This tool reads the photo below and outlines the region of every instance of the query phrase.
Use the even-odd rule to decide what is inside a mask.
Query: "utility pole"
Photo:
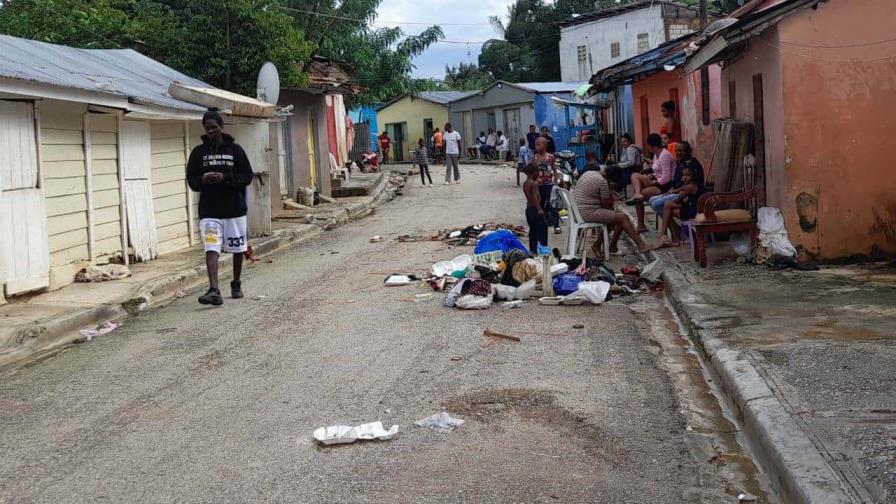
[[[699,9],[700,27],[701,31],[705,29],[707,25],[707,0],[700,0],[699,5]]]

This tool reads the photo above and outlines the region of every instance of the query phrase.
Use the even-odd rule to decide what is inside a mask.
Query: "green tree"
[[[461,62],[458,66],[454,67],[450,66],[446,66],[444,83],[447,89],[453,90],[468,91],[483,89],[491,84],[495,80],[492,74],[475,64]]]
[[[218,87],[254,96],[256,74],[261,65],[268,60],[277,64],[284,85],[302,85],[305,77],[300,68],[311,53],[311,44],[307,43],[289,16],[280,11],[278,2],[270,0],[8,0],[0,6],[0,32],[16,36],[84,48],[131,48],[189,75],[198,78]]]
[[[418,35],[406,36],[401,29],[370,26],[376,17],[376,11],[383,0],[285,0],[283,6],[295,19],[296,24],[307,33],[314,34],[314,49],[316,54],[350,65],[353,79],[365,89],[353,102],[359,104],[369,104],[390,99],[398,95],[420,91],[422,87],[437,85],[431,82],[419,82],[410,76],[415,67],[411,61],[444,36],[441,27],[435,25],[426,28]]]

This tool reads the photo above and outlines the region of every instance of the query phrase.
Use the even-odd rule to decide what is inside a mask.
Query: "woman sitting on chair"
[[[646,252],[651,248],[639,235],[626,214],[615,210],[614,203],[608,179],[612,179],[618,187],[622,172],[616,167],[611,167],[605,172],[590,170],[582,174],[574,189],[576,204],[583,220],[587,222],[604,224],[613,228],[613,233],[610,245],[610,252],[616,252],[618,241],[623,231],[634,241],[638,248],[639,252]],[[601,234],[592,247],[592,251],[597,258],[602,256],[603,238]]]

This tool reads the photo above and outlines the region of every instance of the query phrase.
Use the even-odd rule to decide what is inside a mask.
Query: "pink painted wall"
[[[892,28],[896,19],[890,4],[873,0],[831,0],[789,15],[775,27],[751,39],[748,51],[722,71],[723,109],[728,113],[728,80],[736,81],[736,118],[753,121],[752,74],[763,72],[766,155],[767,204],[782,209],[791,240],[818,258],[829,259],[860,255],[896,256],[896,179],[890,159],[896,148],[896,42],[869,43],[892,39]]]
[[[712,120],[721,117],[722,107],[720,78],[721,72],[716,65],[710,68],[710,120],[708,124],[703,125],[700,72],[686,74],[680,69],[670,72],[660,72],[633,84],[634,117],[636,142],[640,145],[645,136],[641,123],[641,96],[647,96],[650,129],[649,133],[658,132],[664,121],[660,107],[663,102],[670,99],[670,89],[677,89],[679,98],[678,111],[681,139],[691,143],[694,149],[694,154],[707,168],[712,154],[713,144]]]

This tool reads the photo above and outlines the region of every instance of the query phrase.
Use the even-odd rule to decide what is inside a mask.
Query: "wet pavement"
[[[724,347],[743,351],[785,410],[792,416],[819,453],[841,479],[840,484],[855,502],[896,502],[896,316],[896,271],[886,262],[844,267],[824,267],[818,272],[772,271],[762,266],[736,264],[726,243],[719,243],[711,255],[711,268],[702,270],[689,260],[686,246],[676,250],[663,250],[659,254],[683,280],[676,298],[698,331],[705,331],[720,339]]]
[[[383,287],[383,279],[392,272],[417,273],[471,249],[434,242],[399,243],[395,237],[492,220],[522,224],[523,197],[512,184],[513,169],[463,166],[462,185],[420,188],[411,177],[402,197],[377,209],[375,213],[249,267],[242,286],[248,297],[217,308],[200,307],[192,295],[129,320],[114,332],[2,377],[0,389],[0,502],[499,502],[704,503],[735,502],[738,491],[763,495],[762,477],[738,445],[739,428],[715,399],[696,353],[668,313],[661,295],[620,298],[601,306],[547,307],[530,301],[520,309],[467,312],[441,307],[441,295],[420,301],[428,286]],[[331,448],[317,447],[310,434],[320,426],[378,421],[402,426],[396,439]],[[414,421],[444,409],[468,422],[454,433],[438,433],[412,427]],[[483,337],[485,328],[520,337],[520,343]],[[369,243],[374,234],[386,237],[383,242]]]

